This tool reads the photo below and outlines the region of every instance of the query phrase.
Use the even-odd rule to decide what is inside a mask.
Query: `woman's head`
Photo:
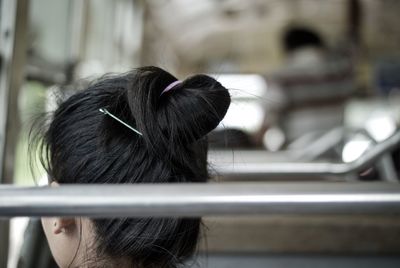
[[[44,163],[52,184],[87,183],[159,183],[204,182],[208,179],[207,164],[207,146],[206,135],[217,126],[224,116],[230,104],[230,97],[227,89],[211,77],[204,75],[195,75],[175,84],[173,89],[161,94],[165,88],[178,79],[158,67],[143,67],[122,75],[105,77],[67,99],[56,110],[43,137]],[[59,245],[70,240],[54,237],[58,235],[72,236],[74,231],[79,240],[91,240],[90,251],[84,250],[88,258],[104,259],[104,263],[126,263],[130,267],[175,267],[194,252],[199,235],[200,219],[125,218],[127,219],[101,219],[85,220],[84,224],[76,219],[47,219],[43,221],[52,252],[60,266],[68,266],[71,262],[71,256],[59,251],[68,246]],[[143,134],[139,135],[113,118],[100,112],[99,109],[105,109]],[[74,264],[85,259],[81,250],[80,257],[73,256]],[[89,234],[82,234],[82,230],[90,230]]]

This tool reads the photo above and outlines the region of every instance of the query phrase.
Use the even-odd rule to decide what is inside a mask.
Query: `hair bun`
[[[224,117],[230,104],[230,96],[228,90],[224,87],[216,80],[206,75],[195,75],[188,78],[174,88],[166,101],[166,109],[161,113],[168,114],[169,120],[161,116],[159,123],[163,130],[169,133],[170,137],[176,134],[180,135],[178,139],[184,139],[186,143],[192,142],[204,136],[217,127],[220,122]]]
[[[133,78],[131,89],[128,92],[128,101],[138,129],[143,133],[143,137],[150,148],[152,148],[159,153],[165,153],[172,147],[190,144],[201,138],[217,127],[220,122],[224,117],[230,104],[230,96],[228,90],[212,77],[205,75],[194,75],[175,85],[173,89],[161,94],[166,87],[177,80],[174,76],[160,68],[154,67],[144,67],[137,70]]]

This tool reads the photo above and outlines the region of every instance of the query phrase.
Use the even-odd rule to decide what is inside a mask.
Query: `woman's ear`
[[[81,227],[81,217],[76,218],[48,217],[46,218],[42,218],[42,225],[52,253],[59,267],[77,267],[79,266],[71,263],[75,258],[74,256],[77,254],[81,240],[85,243],[87,242],[82,238],[83,232],[79,231]]]
[[[76,222],[75,218],[54,218],[54,220],[52,228],[54,234],[67,233],[71,233],[72,230],[74,230],[76,226]],[[58,187],[60,186],[54,179],[50,184],[51,187]]]
[[[66,233],[70,233],[74,230],[76,229],[76,219],[74,218],[54,218],[53,231],[54,234]]]

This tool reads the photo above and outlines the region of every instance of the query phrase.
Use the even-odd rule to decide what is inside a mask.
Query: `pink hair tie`
[[[176,81],[175,81],[170,84],[164,89],[160,95],[161,95],[169,91],[174,88],[174,87],[182,82],[183,81],[178,80]]]

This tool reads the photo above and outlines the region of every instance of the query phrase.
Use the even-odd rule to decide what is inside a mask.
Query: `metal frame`
[[[228,165],[216,162],[213,165],[216,175],[233,178],[237,177],[256,176],[265,178],[269,176],[321,176],[328,175],[341,176],[361,171],[385,155],[399,146],[400,142],[400,131],[399,131],[383,142],[377,144],[355,161],[350,163],[336,163],[290,162],[285,162],[279,163],[275,162],[271,163],[244,163],[238,162]],[[396,173],[393,174],[396,178],[391,179],[398,182]]]
[[[0,216],[4,217],[25,216],[78,216],[101,217],[193,217],[202,216],[278,214],[286,213],[295,214],[363,214],[367,213],[376,214],[400,214],[400,185],[385,183],[350,183],[236,183],[172,184],[100,185],[75,185],[71,186],[26,188],[7,186],[0,187]]]

